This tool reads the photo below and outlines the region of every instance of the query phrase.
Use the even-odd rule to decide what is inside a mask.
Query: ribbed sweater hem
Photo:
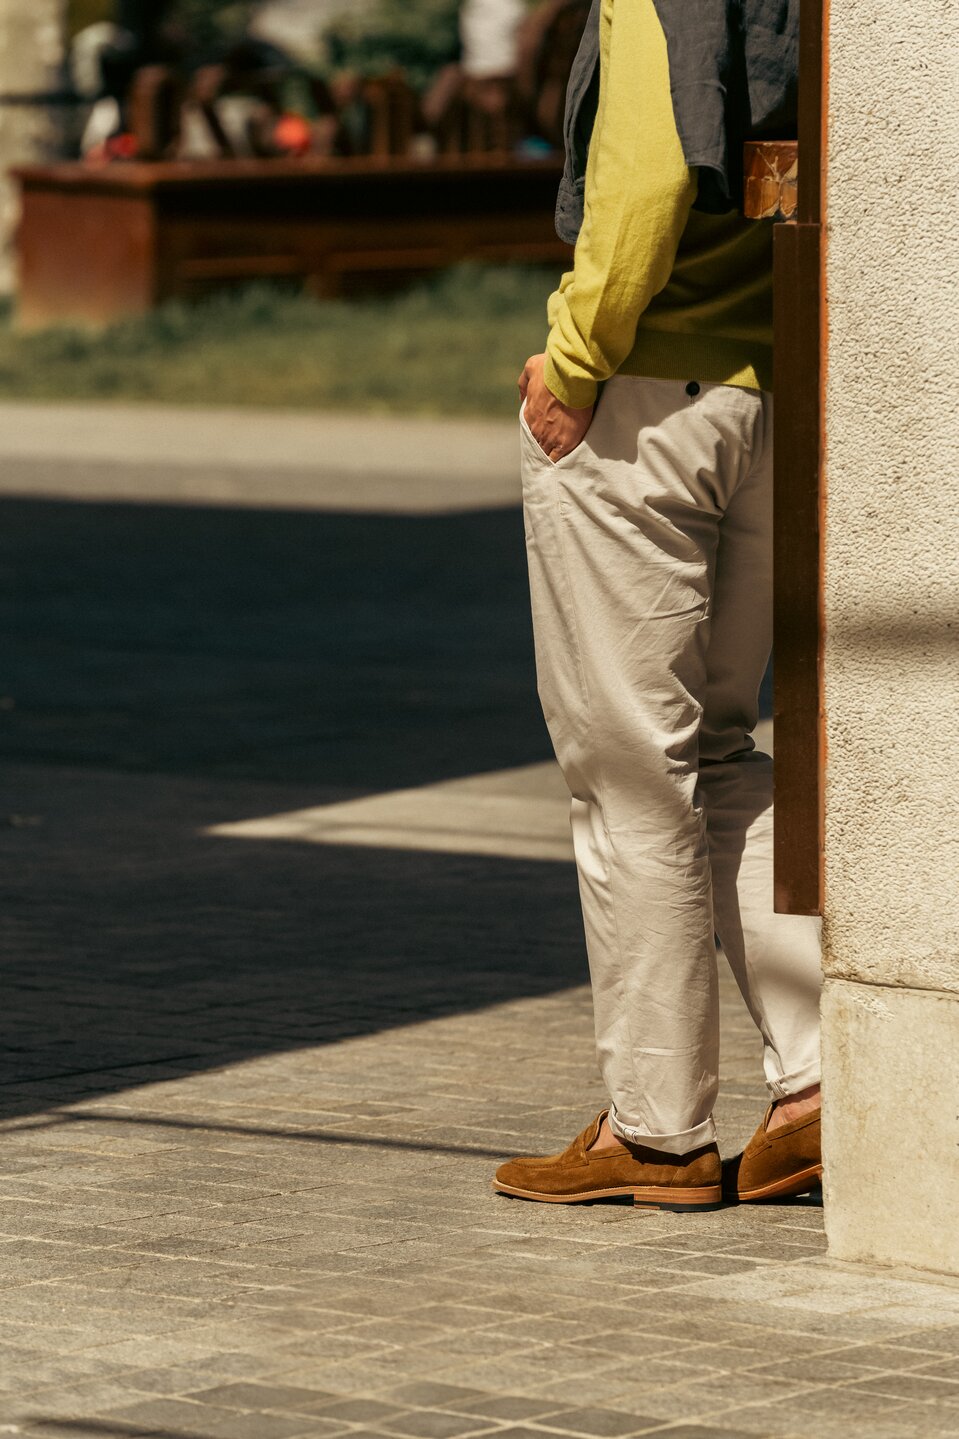
[[[771,345],[699,334],[684,334],[640,328],[632,351],[619,368],[619,373],[653,378],[706,381],[769,391],[773,389],[773,351]]]

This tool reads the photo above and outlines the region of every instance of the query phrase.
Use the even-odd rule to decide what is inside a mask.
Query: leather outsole
[[[822,1164],[817,1164],[797,1173],[789,1175],[760,1187],[738,1191],[739,1202],[754,1202],[768,1199],[794,1197],[821,1187],[823,1168]]]
[[[500,1183],[493,1181],[493,1190],[506,1196],[541,1202],[572,1204],[617,1197],[632,1197],[635,1206],[680,1212],[715,1210],[723,1207],[721,1185],[717,1185],[679,1190],[674,1188],[651,1186],[622,1186],[592,1189],[572,1194],[547,1194]]]

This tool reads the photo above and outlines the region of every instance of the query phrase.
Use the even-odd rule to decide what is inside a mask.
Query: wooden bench
[[[104,323],[147,311],[166,299],[191,299],[225,285],[261,280],[298,282],[317,295],[330,296],[439,269],[462,260],[564,264],[571,251],[554,236],[553,213],[561,165],[559,157],[526,160],[492,156],[463,156],[424,161],[396,156],[385,162],[375,158],[133,163],[94,168],[75,163],[17,169],[24,204],[18,240],[20,263],[19,325],[29,328],[64,322]]]

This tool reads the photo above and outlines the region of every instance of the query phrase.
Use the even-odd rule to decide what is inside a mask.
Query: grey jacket
[[[799,0],[652,0],[666,36],[674,114],[687,165],[700,172],[696,209],[721,214],[742,205],[742,144],[749,138],[795,138],[797,113]],[[561,239],[574,244],[582,224],[586,161],[599,98],[599,19],[602,0],[594,0],[568,85],[565,124],[566,163],[556,207],[556,230]]]

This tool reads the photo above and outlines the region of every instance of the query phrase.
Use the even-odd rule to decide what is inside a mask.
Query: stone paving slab
[[[210,828],[208,833],[217,837],[255,840],[260,839],[481,855],[496,855],[510,858],[572,861],[573,854],[569,820],[569,793],[555,760],[542,764],[492,772],[295,811],[240,820]],[[755,744],[764,752],[773,754],[773,724],[765,719],[755,729]]]
[[[227,838],[291,840],[301,843],[353,845],[565,861],[573,859],[569,819],[569,795],[558,766],[550,760],[544,764],[472,776],[285,813],[245,819],[210,829],[210,834]]]

